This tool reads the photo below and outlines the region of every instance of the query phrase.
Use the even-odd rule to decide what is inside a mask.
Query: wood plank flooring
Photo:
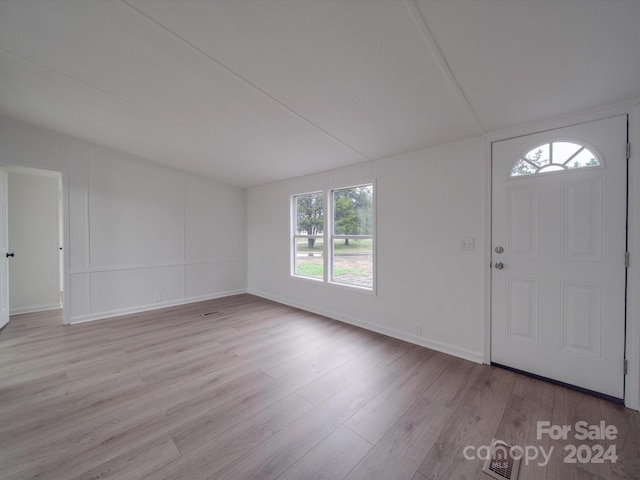
[[[236,296],[79,325],[62,326],[61,311],[15,316],[0,333],[0,479],[226,479],[230,480],[373,479],[390,480],[487,479],[481,472],[483,459],[465,459],[496,437],[513,445],[552,452],[543,466],[542,456],[522,464],[519,479],[640,479],[640,414],[615,404],[500,369],[463,360],[249,295]],[[594,426],[603,421],[619,429],[616,440],[574,440],[572,431],[568,439],[537,438],[537,421],[574,426],[581,419]],[[583,460],[600,446],[616,446],[617,461],[565,463],[570,444],[585,445],[577,459]]]

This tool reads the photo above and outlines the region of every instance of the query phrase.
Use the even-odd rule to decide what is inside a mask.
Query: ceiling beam
[[[435,59],[442,73],[465,110],[482,134],[486,134],[487,131],[452,72],[435,39],[429,28],[426,20],[415,3],[415,0],[402,0],[413,19],[421,34],[429,50]]]

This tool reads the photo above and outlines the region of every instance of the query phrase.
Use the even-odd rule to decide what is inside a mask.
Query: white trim
[[[478,352],[465,349],[441,342],[431,341],[422,337],[368,322],[328,310],[316,308],[280,297],[257,291],[249,290],[248,293],[263,298],[286,305],[323,316],[368,330],[411,343],[417,345],[468,360],[477,363],[483,363],[482,352]]]
[[[214,294],[175,300],[128,308],[110,311],[79,316],[71,319],[71,324],[78,324],[98,320],[118,317],[142,312],[146,312],[160,309],[170,307],[193,303],[241,294],[247,293],[246,289],[238,289]]]
[[[373,296],[377,296],[375,289],[375,277],[374,279],[374,286],[372,288],[353,284],[341,283],[334,280],[330,280],[325,283],[328,287],[331,287],[347,291],[359,293]],[[374,269],[375,272],[375,266]]]
[[[70,269],[70,275],[93,273],[116,271],[123,271],[147,269],[166,268],[199,265],[209,265],[231,263],[247,262],[247,259],[225,259],[221,260],[211,260],[180,262],[157,263],[121,265],[86,268],[80,268]]]
[[[376,281],[377,250],[376,247],[378,242],[377,235],[377,183],[375,177],[370,180],[348,186],[328,188],[326,193],[327,197],[327,215],[325,219],[327,235],[327,258],[325,261],[326,266],[325,283],[339,288],[343,288],[362,292],[377,296]],[[335,205],[334,196],[334,192],[349,189],[368,186],[372,186],[372,206],[373,210],[372,215],[372,235],[336,235],[333,233],[334,227],[334,209]],[[372,286],[368,287],[340,282],[333,279],[334,261],[335,239],[358,238],[370,238],[372,241]]]
[[[182,175],[182,202],[181,219],[182,237],[183,255],[182,262],[185,266],[187,262],[187,199],[187,174],[185,171]],[[183,268],[182,273],[182,297],[186,297],[186,291],[187,275],[186,268]]]
[[[331,265],[330,249],[330,228],[332,228],[331,216],[333,215],[333,205],[331,199],[330,187],[326,185],[323,191],[324,212],[323,223],[323,279],[323,284],[327,285],[331,275],[330,270],[332,266]]]
[[[70,307],[64,308],[64,305],[69,306],[71,300],[68,285],[70,285],[70,256],[67,252],[70,242],[70,228],[68,170],[65,157],[62,166],[58,168],[54,167],[45,167],[29,162],[25,162],[19,165],[15,164],[2,164],[2,167],[14,171],[23,173],[36,174],[47,176],[55,176],[61,179],[62,185],[62,197],[63,211],[61,212],[63,217],[63,241],[62,260],[63,284],[59,287],[63,293],[63,304],[17,308],[19,309],[10,310],[10,315],[36,312],[62,308],[63,312],[63,324],[66,325],[70,324]],[[13,122],[17,122],[1,115],[0,117]]]
[[[70,325],[71,296],[70,287],[71,282],[70,265],[71,263],[69,251],[70,241],[70,208],[69,185],[69,176],[66,158],[63,163],[62,173],[63,217],[63,248],[62,252],[63,270],[63,284],[61,288],[63,292],[63,325]]]
[[[521,155],[519,159],[515,161],[507,177],[508,180],[526,179],[534,176],[573,173],[584,169],[605,168],[605,163],[600,152],[594,147],[587,144],[582,140],[564,137],[557,137],[530,149]],[[557,143],[568,143],[580,148],[570,157],[561,164],[554,162],[553,145]],[[585,150],[594,156],[597,163],[594,165],[583,165],[578,167],[570,168],[565,165],[582,151]],[[526,158],[528,154],[535,150],[549,145],[549,163],[543,166],[539,166]],[[522,160],[537,169],[536,171],[522,174],[514,174],[513,170]],[[550,166],[561,168],[558,170],[544,171],[545,168]],[[540,142],[531,142],[535,144]]]
[[[483,287],[484,295],[484,313],[485,317],[484,322],[483,361],[486,365],[491,363],[491,276],[492,272],[490,267],[492,246],[492,145],[488,138],[484,136],[483,140],[485,153],[485,194],[484,203],[485,207],[484,216],[484,238],[486,247],[483,252],[483,273],[484,283]]]
[[[323,278],[319,278],[307,276],[300,275],[298,274],[291,274],[290,277],[296,281],[299,281],[313,283],[321,285],[322,285],[326,284]]]
[[[315,190],[304,193],[295,193],[290,195],[290,236],[289,243],[290,253],[289,257],[290,265],[289,277],[298,280],[311,281],[324,285],[377,296],[376,280],[377,258],[377,185],[376,178],[371,179],[336,187],[327,186],[322,190]],[[373,235],[336,235],[332,234],[333,224],[333,210],[334,206],[333,195],[335,191],[372,185],[373,193],[372,203],[373,209]],[[334,239],[364,238],[373,240],[372,257],[372,287],[368,287],[339,282],[332,279],[333,271]],[[323,234],[303,235],[297,233],[297,206],[296,197],[321,193],[323,197]],[[323,262],[323,277],[319,278],[306,276],[295,273],[296,259],[296,242],[297,238],[314,238],[323,240],[323,248],[322,252]]]
[[[289,244],[290,253],[289,256],[289,274],[291,278],[311,279],[312,280],[326,282],[326,268],[327,270],[326,259],[327,245],[325,239],[325,234],[327,226],[326,211],[328,205],[325,190],[315,190],[313,191],[299,193],[290,195],[289,202],[290,207],[289,218],[290,227]],[[296,274],[297,242],[298,238],[306,238],[323,239],[323,245],[322,254],[323,260],[323,279]],[[321,193],[323,201],[323,234],[310,234],[304,235],[296,233],[298,228],[297,218],[298,220],[297,198],[309,195],[316,195]]]
[[[62,309],[60,303],[55,304],[24,307],[13,309],[10,312],[10,316],[31,313],[35,313],[44,311]]]
[[[51,178],[58,179],[60,175],[60,172],[56,170],[51,170],[39,168],[35,168],[17,165],[7,164],[2,164],[2,169],[9,173],[14,173],[24,175],[31,175],[41,177],[46,177]]]
[[[91,144],[87,144],[87,148],[86,157],[82,158],[86,165],[86,189],[82,192],[86,199],[85,206],[86,223],[85,236],[85,265],[90,273],[92,268],[91,242],[92,244],[91,229],[91,201],[92,197],[91,193],[92,189],[91,178],[91,170],[95,147]],[[87,279],[88,285],[88,289],[87,304],[89,313],[93,311],[93,290],[92,277],[90,274]],[[72,318],[70,314],[69,321],[71,325],[72,322]],[[68,304],[70,310],[72,304]]]
[[[591,110],[572,115],[554,118],[518,127],[510,128],[489,133],[484,137],[488,139],[489,143],[538,133],[542,133],[593,121],[602,120],[611,117],[630,114],[636,107],[640,99],[638,100]]]
[[[638,152],[640,145],[640,104],[629,110],[629,140],[632,145],[629,166],[628,239],[628,250],[630,254],[630,266],[627,270],[627,309],[626,350],[625,355],[628,362],[628,370],[625,379],[625,405],[629,408],[640,411],[640,255],[640,156]]]

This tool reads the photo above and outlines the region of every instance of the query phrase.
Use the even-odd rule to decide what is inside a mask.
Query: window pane
[[[555,142],[552,144],[553,152],[553,162],[559,164],[563,164],[570,158],[578,152],[583,147],[577,144],[569,142]]]
[[[297,237],[295,240],[295,251],[294,274],[313,278],[324,279],[324,262],[323,257],[324,247],[322,238],[301,238]]]
[[[373,288],[373,239],[361,239],[347,238],[345,239],[334,239],[333,248],[333,266],[332,279],[334,282],[370,288]]]
[[[589,150],[585,148],[577,155],[566,164],[567,168],[571,169],[589,167],[594,166],[598,166],[599,163],[594,154]]]
[[[587,167],[599,166],[600,163],[594,153],[584,146],[573,142],[553,142],[553,143],[540,146],[531,150],[517,161],[512,168],[510,175],[512,177],[531,175],[539,173],[544,173],[565,171],[568,169],[577,169]],[[552,149],[553,163],[549,163],[549,151],[550,144]]]
[[[545,144],[538,147],[530,151],[526,154],[524,158],[533,164],[541,167],[549,163],[550,163],[549,144]]]
[[[563,166],[554,164],[550,164],[545,166],[538,170],[539,173],[545,173],[549,172],[562,171],[566,169]]]
[[[319,192],[301,195],[295,197],[296,205],[296,234],[317,235],[322,234],[324,221],[323,212],[323,194]]]
[[[366,185],[333,191],[333,233],[336,235],[373,235],[373,185]]]
[[[517,176],[528,175],[536,173],[537,169],[538,168],[522,159],[520,159],[514,166],[511,172],[511,176]]]

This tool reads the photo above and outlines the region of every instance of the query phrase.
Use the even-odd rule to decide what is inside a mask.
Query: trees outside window
[[[293,239],[293,275],[320,279],[324,279],[324,239],[323,235],[324,227],[324,195],[322,191],[294,196],[295,225]]]
[[[374,210],[373,183],[331,190],[326,195],[322,192],[315,192],[293,196],[293,219],[292,275],[320,280],[326,282],[357,287],[372,290],[374,281]],[[330,216],[326,217],[325,212],[331,212]]]
[[[583,145],[574,142],[562,141],[545,143],[529,151],[516,161],[510,173],[510,177],[520,177],[545,173],[561,172],[592,167],[597,167],[601,165],[597,157],[590,149]]]
[[[332,191],[333,207],[333,216],[331,242],[331,281],[338,283],[369,288],[373,288],[373,184],[334,190]]]

